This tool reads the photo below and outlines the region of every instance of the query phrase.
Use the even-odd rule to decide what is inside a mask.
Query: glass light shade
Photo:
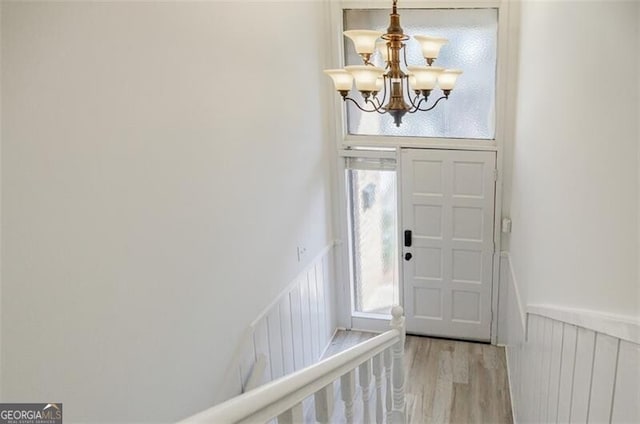
[[[410,66],[406,69],[415,77],[415,84],[411,86],[415,90],[431,90],[435,88],[439,76],[445,69],[437,67],[417,66]]]
[[[380,40],[376,42],[376,48],[380,54],[381,57],[385,64],[388,62],[388,53],[387,40]]]
[[[382,91],[382,90],[384,86],[384,78],[381,76],[376,79],[376,87],[375,91],[379,92]]]
[[[449,69],[445,69],[438,77],[438,84],[442,90],[451,90],[453,89],[458,78],[463,72],[461,70]]]
[[[356,88],[360,91],[376,91],[377,81],[385,72],[384,69],[372,66],[360,65],[348,66],[345,68],[355,79]]]
[[[348,91],[352,89],[353,83],[353,77],[350,73],[343,69],[331,69],[329,70],[324,70],[324,73],[331,77],[334,83],[335,89],[338,91]]]
[[[415,35],[414,37],[420,44],[422,49],[423,57],[427,59],[435,59],[438,57],[441,47],[449,41],[446,38],[421,35]]]
[[[376,41],[383,33],[379,31],[367,30],[350,30],[344,32],[344,35],[351,39],[353,41],[357,54],[370,54],[374,53],[376,46]]]
[[[409,85],[412,90],[417,90],[416,86],[417,82],[415,75],[409,74]]]

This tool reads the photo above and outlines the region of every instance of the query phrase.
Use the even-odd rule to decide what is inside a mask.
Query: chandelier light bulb
[[[415,35],[414,37],[419,43],[422,49],[423,56],[427,61],[430,65],[437,58],[443,45],[449,41],[445,38],[422,35]]]
[[[366,92],[371,92],[376,91],[377,83],[378,78],[382,76],[385,72],[385,70],[374,66],[360,65],[348,66],[345,69],[354,77],[356,86],[359,91]]]
[[[323,72],[328,75],[332,78],[336,91],[350,91],[353,85],[353,77],[350,73],[343,69],[330,69]]]
[[[459,76],[463,73],[461,70],[451,69],[445,69],[438,77],[438,84],[440,88],[444,91],[445,90],[449,91],[453,89]]]

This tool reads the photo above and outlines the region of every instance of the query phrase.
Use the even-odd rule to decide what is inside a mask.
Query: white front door
[[[408,333],[454,338],[489,341],[491,328],[492,282],[495,175],[496,152],[419,149],[403,149],[401,167],[402,177],[402,221],[404,303]]]

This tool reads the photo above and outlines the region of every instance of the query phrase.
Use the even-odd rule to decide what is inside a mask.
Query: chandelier
[[[415,35],[414,39],[419,42],[427,66],[411,66],[407,65],[405,41],[411,37],[405,35],[400,24],[400,16],[397,11],[397,0],[393,0],[392,12],[390,16],[390,23],[386,33],[370,30],[346,30],[343,34],[353,41],[356,51],[363,60],[364,65],[347,66],[343,69],[324,70],[332,78],[335,88],[341,95],[345,102],[350,101],[364,112],[388,113],[393,117],[395,125],[399,127],[405,114],[433,110],[441,100],[448,99],[458,77],[463,71],[432,66],[437,58],[441,48],[448,40],[444,38],[421,35]],[[386,64],[385,69],[375,66],[370,59],[377,49]],[[360,105],[355,99],[349,96],[354,82],[364,101],[364,105]],[[429,106],[427,106],[428,99],[437,84],[442,91],[442,95]],[[407,71],[401,68],[401,55]]]

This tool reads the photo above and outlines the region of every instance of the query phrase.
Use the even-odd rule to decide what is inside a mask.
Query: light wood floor
[[[408,422],[416,424],[437,423],[512,423],[511,404],[509,394],[504,349],[486,344],[457,341],[411,336],[407,336],[405,354],[406,384]],[[336,334],[324,357],[333,355],[375,335],[375,334],[352,331],[341,331]],[[340,411],[336,410],[336,422],[341,421]],[[336,400],[336,409],[340,409],[341,402]],[[361,404],[357,394],[355,405]],[[336,385],[336,395],[340,391]],[[356,410],[356,417],[361,416]]]

